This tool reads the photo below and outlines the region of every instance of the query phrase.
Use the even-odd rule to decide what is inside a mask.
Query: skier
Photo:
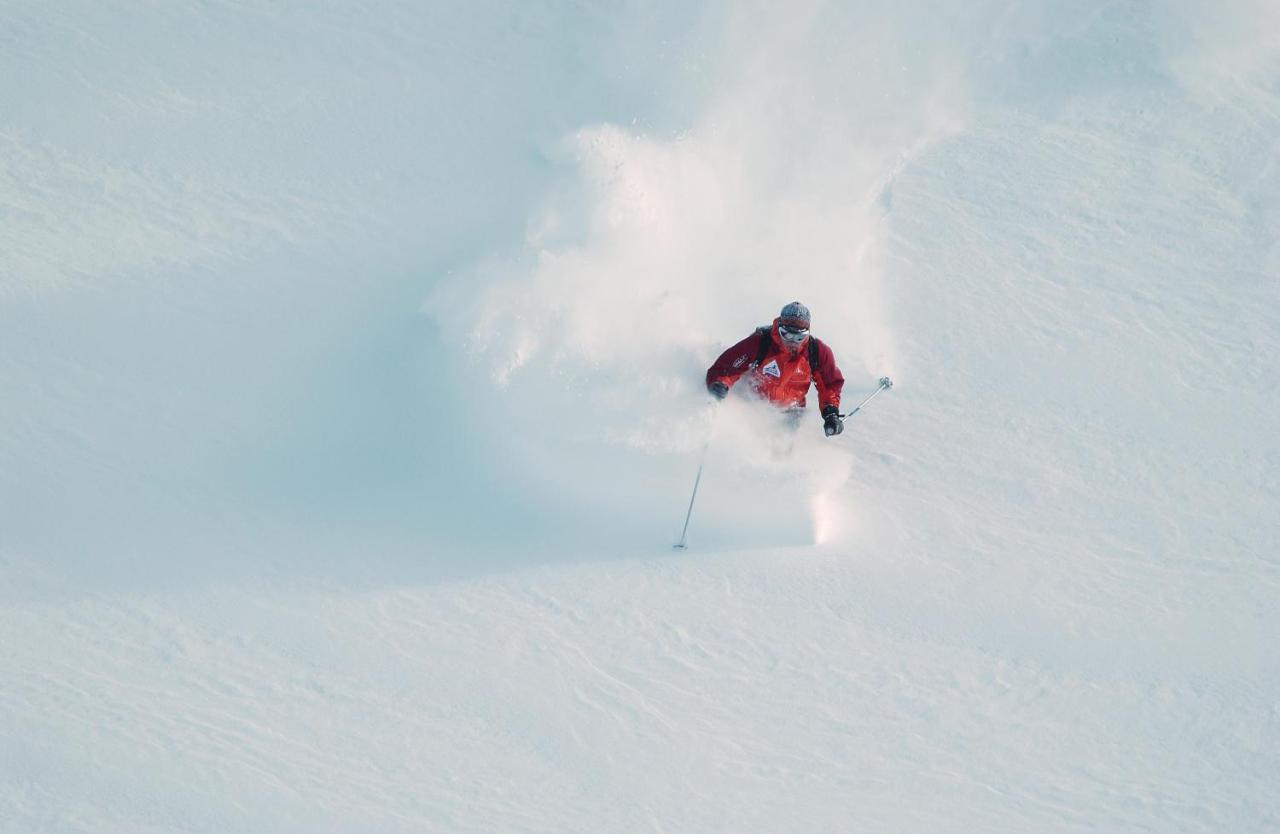
[[[736,381],[745,375],[749,386],[754,393],[786,412],[797,426],[806,404],[806,398],[811,381],[816,385],[825,434],[829,437],[843,432],[843,423],[839,413],[840,400],[844,379],[835,362],[833,353],[827,345],[809,334],[810,310],[797,301],[786,305],[771,325],[758,328],[754,333],[725,351],[707,371],[706,382],[709,393],[722,400]]]

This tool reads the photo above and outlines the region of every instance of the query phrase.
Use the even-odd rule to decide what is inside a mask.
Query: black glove
[[[829,437],[840,434],[843,430],[843,423],[839,414],[838,408],[834,406],[827,406],[822,411],[824,419],[824,434]]]
[[[708,385],[708,391],[718,400],[723,400],[728,394],[729,388],[726,384],[720,381],[716,381]]]

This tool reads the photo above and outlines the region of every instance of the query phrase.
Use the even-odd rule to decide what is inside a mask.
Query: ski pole
[[[842,420],[851,418],[853,416],[882,391],[892,388],[893,384],[889,377],[882,377],[879,381],[879,385],[877,389],[868,396],[852,410],[848,414],[838,415]]]
[[[687,549],[687,534],[692,512],[705,462],[706,455],[709,448],[710,442],[704,448],[698,469],[684,524],[679,542],[674,545],[674,549],[679,550]]]
[[[687,548],[687,534],[692,512],[705,462],[714,432],[714,421],[711,429],[713,429],[712,435],[708,439],[702,451],[695,481],[684,524],[679,542],[673,546],[675,550],[683,550]]]

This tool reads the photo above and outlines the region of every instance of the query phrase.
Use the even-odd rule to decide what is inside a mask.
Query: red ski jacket
[[[839,407],[844,378],[836,365],[832,349],[812,335],[793,352],[786,349],[778,332],[779,319],[775,320],[765,333],[762,328],[723,352],[707,371],[706,382],[708,386],[718,381],[730,387],[746,374],[748,386],[761,397],[780,407],[804,407],[811,380],[817,386],[819,408]],[[816,356],[816,367],[811,367],[810,356]],[[762,339],[768,342],[761,356]]]

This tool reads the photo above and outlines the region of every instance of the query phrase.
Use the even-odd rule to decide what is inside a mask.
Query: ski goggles
[[[808,329],[789,326],[787,325],[779,325],[778,331],[781,338],[785,341],[791,343],[802,343],[809,333]]]

